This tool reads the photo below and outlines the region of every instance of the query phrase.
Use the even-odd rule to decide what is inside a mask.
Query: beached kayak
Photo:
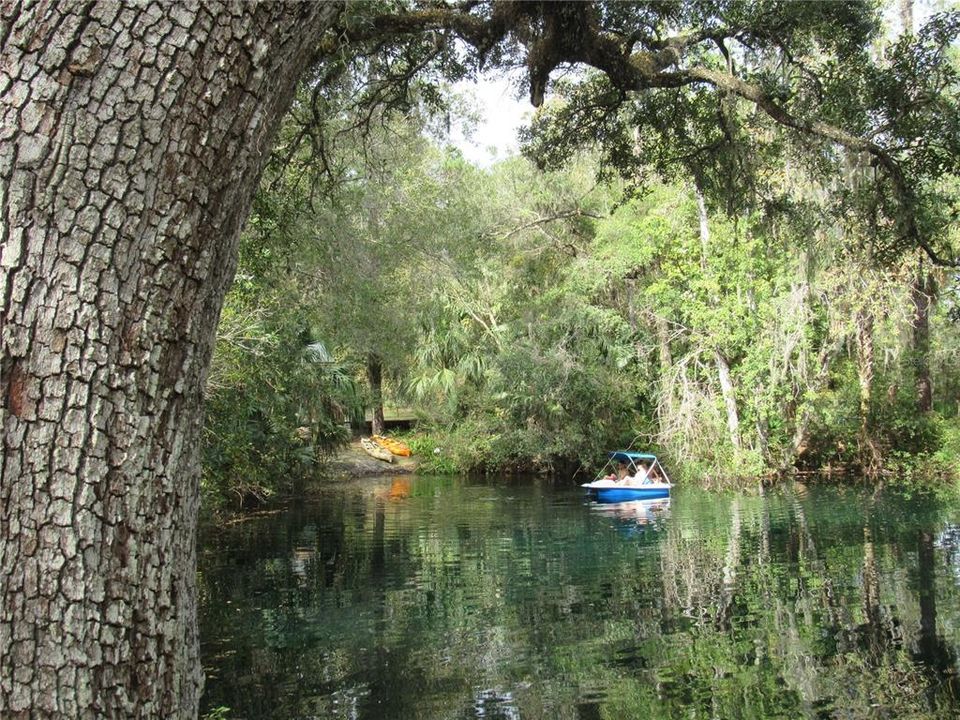
[[[411,454],[411,449],[404,443],[400,441],[378,435],[374,435],[371,439],[376,443],[390,452],[395,455],[408,458]]]
[[[393,454],[388,450],[382,447],[373,441],[367,438],[361,438],[360,443],[363,450],[372,457],[389,463],[393,463]]]

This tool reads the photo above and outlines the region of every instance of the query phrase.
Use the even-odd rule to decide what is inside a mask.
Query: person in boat
[[[623,462],[618,462],[615,472],[604,477],[603,479],[618,482],[622,482],[628,477],[628,470],[626,464]]]
[[[662,483],[663,481],[656,463],[654,463],[649,469],[647,474],[648,482],[655,483]]]
[[[636,474],[627,478],[622,481],[625,485],[632,487],[640,486],[652,483],[652,482],[648,468],[642,463],[638,463],[636,467]]]

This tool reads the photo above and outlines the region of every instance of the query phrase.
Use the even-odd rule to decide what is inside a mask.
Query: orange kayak
[[[395,455],[404,457],[408,457],[412,454],[410,448],[403,442],[377,435],[371,437],[375,442]]]

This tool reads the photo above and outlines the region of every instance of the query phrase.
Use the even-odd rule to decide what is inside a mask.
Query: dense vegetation
[[[951,44],[958,18],[937,16],[923,31],[888,41],[869,15],[838,18],[849,44],[836,42],[838,27],[818,27],[804,5],[792,4],[779,41],[766,47],[747,29],[701,62],[749,77],[801,114],[814,106],[842,128],[875,138],[871,147],[855,148],[844,138],[810,138],[741,89],[691,82],[627,98],[609,72],[582,73],[557,83],[526,136],[524,155],[486,169],[470,166],[446,141],[435,119],[463,111],[436,86],[437,77],[413,72],[450,57],[409,55],[328,64],[305,85],[283,131],[243,240],[238,280],[225,308],[209,391],[206,486],[213,499],[262,495],[321,469],[324,457],[348,437],[348,425],[384,399],[415,407],[422,420],[411,440],[432,471],[552,470],[594,466],[606,447],[633,445],[663,451],[679,474],[710,484],[791,469],[844,469],[871,475],[950,477],[960,454],[958,273],[942,266],[958,253],[956,161],[957,77]],[[737,5],[727,20],[748,29],[758,19]],[[670,24],[697,20],[663,16],[645,22]]]

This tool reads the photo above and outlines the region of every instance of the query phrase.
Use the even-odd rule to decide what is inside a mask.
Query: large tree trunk
[[[0,418],[3,447],[0,481],[0,717],[195,718],[202,685],[196,626],[195,533],[198,499],[197,437],[201,422],[201,396],[223,295],[233,275],[237,237],[277,126],[320,34],[339,10],[335,4],[87,3],[38,2],[21,7],[4,0],[0,14],[0,269]]]

